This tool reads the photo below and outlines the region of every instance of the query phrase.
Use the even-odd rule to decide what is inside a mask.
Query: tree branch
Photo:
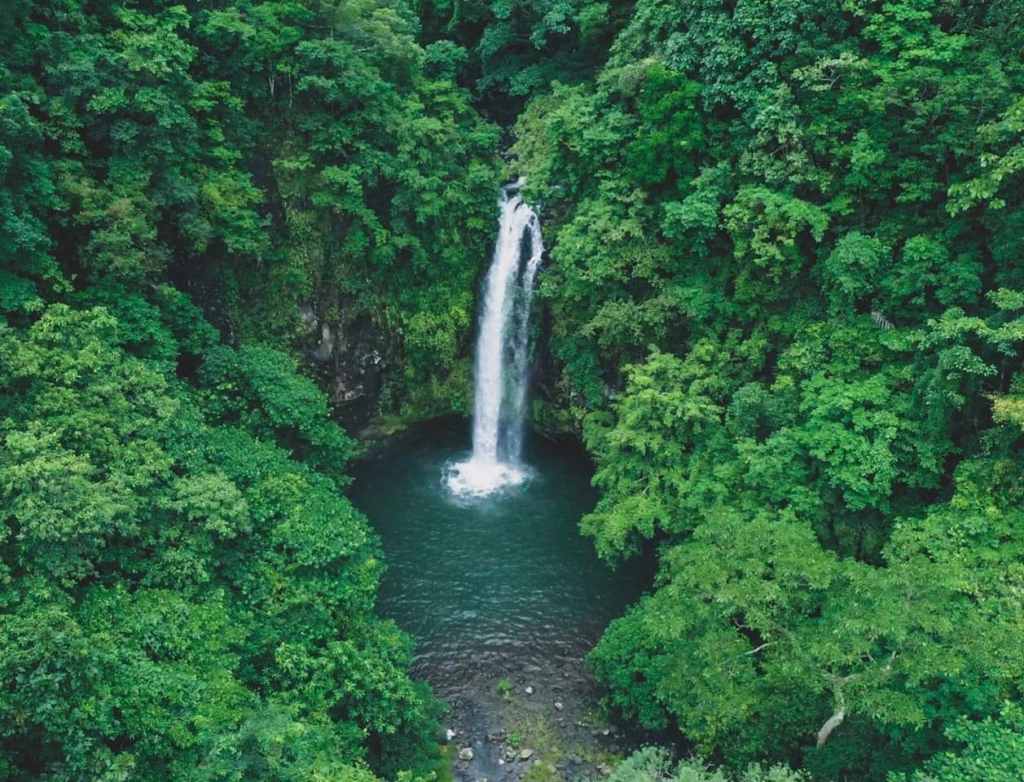
[[[739,656],[747,656],[755,654],[758,652],[771,645],[771,642],[765,642],[759,646],[743,653]]]
[[[844,721],[846,714],[845,707],[839,707],[833,714],[824,724],[818,732],[816,746],[820,748],[825,744],[833,731]]]

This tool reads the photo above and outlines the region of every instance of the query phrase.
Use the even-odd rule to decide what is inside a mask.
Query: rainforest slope
[[[409,639],[372,613],[381,564],[376,538],[342,494],[354,443],[337,424],[465,409],[475,284],[493,234],[495,193],[503,176],[525,174],[549,244],[535,352],[547,414],[580,430],[596,462],[601,501],[581,526],[608,560],[657,551],[657,589],[609,628],[590,661],[623,718],[666,730],[723,766],[714,773],[651,749],[619,767],[615,781],[721,778],[754,762],[789,765],[748,778],[1018,780],[1024,772],[1024,603],[1024,370],[1024,24],[1016,0],[890,0],[823,4],[811,0],[437,1],[285,0],[9,0],[0,34],[0,314],[0,777],[23,779],[364,779],[428,774],[436,765],[436,703],[406,677]]]

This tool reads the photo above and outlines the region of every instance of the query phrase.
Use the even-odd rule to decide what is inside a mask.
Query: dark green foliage
[[[384,404],[394,407],[431,376],[449,374],[460,357],[471,318],[473,280],[489,239],[497,183],[496,130],[482,122],[469,103],[469,97],[416,41],[418,22],[406,4],[343,0],[158,3],[33,3],[14,0],[0,32],[0,177],[0,248],[6,263],[0,279],[0,306],[30,311],[45,296],[100,282],[137,290],[169,276],[194,293],[231,337],[290,345],[300,331],[300,305],[310,305],[336,332],[363,317],[374,323],[388,357]]]
[[[5,520],[2,554],[2,753],[4,779],[120,778],[124,773],[148,779],[307,779],[314,775],[366,777],[365,762],[389,776],[412,763],[429,770],[434,703],[403,673],[411,652],[408,638],[371,614],[381,566],[375,538],[330,475],[343,466],[351,443],[329,419],[324,397],[295,374],[289,359],[266,348],[211,349],[197,391],[174,377],[174,312],[165,320],[159,304],[122,298],[121,311],[148,314],[149,333],[136,328],[138,317],[121,322],[103,307],[76,309],[53,303],[28,329],[0,328],[0,411],[4,448],[0,464],[0,513]]]
[[[494,193],[493,130],[480,121],[448,74],[432,72],[416,37],[416,19],[405,5],[356,2],[31,3],[7,2],[0,40],[0,492],[0,777],[7,779],[366,779],[428,773],[436,766],[437,703],[407,676],[410,639],[372,614],[381,564],[376,538],[342,493],[355,443],[333,422],[325,395],[296,371],[295,360],[255,339],[287,344],[295,336],[300,302],[347,307],[332,323],[368,315],[405,361],[388,383],[395,405],[416,381],[454,368],[469,319],[471,283]],[[230,348],[181,287],[193,291],[234,343]]]
[[[529,97],[546,88],[552,80],[576,81],[588,78],[603,60],[616,32],[627,19],[633,3],[602,0],[489,0],[485,2],[467,2],[463,0],[429,0],[418,4],[426,38],[438,41],[450,54],[447,59],[466,83],[471,84],[485,113],[511,122]]]
[[[657,545],[660,565],[656,591],[608,630],[591,661],[622,712],[652,727],[676,726],[703,751],[742,767],[753,760],[799,761],[821,778],[882,778],[950,745],[963,720],[994,718],[1006,700],[1019,701],[1024,662],[1013,639],[1024,631],[1019,603],[1022,441],[1020,392],[1024,370],[1020,93],[1024,77],[1020,36],[1007,33],[1008,6],[937,0],[842,4],[640,0],[592,80],[558,83],[531,101],[517,124],[518,167],[527,177],[528,196],[545,207],[551,262],[541,282],[552,316],[552,349],[561,366],[559,396],[574,410],[598,464],[599,505],[582,526],[611,560]]]
[[[617,768],[615,780],[684,780],[767,779],[1019,779],[1020,769],[1024,436],[1024,39],[1015,2],[746,0],[407,2],[400,0],[187,0],[181,3],[8,0],[0,33],[0,529],[0,777],[15,779],[370,779],[433,766],[436,704],[404,674],[410,641],[371,612],[381,566],[374,536],[341,493],[354,442],[332,422],[327,401],[280,348],[295,344],[307,310],[339,340],[370,332],[384,361],[378,413],[408,405],[427,410],[464,378],[475,281],[493,231],[499,133],[476,112],[517,123],[514,168],[543,213],[550,254],[541,283],[557,376],[549,400],[578,422],[598,465],[599,504],[581,525],[608,560],[657,548],[657,588],[609,629],[591,659],[619,711],[650,727],[677,729],[723,769],[644,750]]]

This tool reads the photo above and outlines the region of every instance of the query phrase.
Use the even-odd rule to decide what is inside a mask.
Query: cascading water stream
[[[537,214],[519,197],[522,179],[503,189],[498,237],[482,303],[475,369],[475,403],[473,429],[473,452],[468,460],[452,466],[446,478],[449,488],[456,494],[481,496],[524,481],[526,473],[520,461],[528,377],[528,325],[534,283],[544,251]],[[524,246],[528,246],[529,254],[524,263]]]
[[[523,271],[521,290],[521,305],[516,312],[515,337],[513,344],[514,384],[512,389],[511,412],[506,429],[508,458],[518,460],[521,456],[524,426],[526,418],[526,408],[528,381],[529,320],[535,279],[542,259],[544,250],[536,214],[530,224],[530,256]]]

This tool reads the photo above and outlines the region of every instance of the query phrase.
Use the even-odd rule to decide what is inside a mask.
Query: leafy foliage
[[[618,767],[614,779],[740,779],[1017,779],[1020,775],[1022,509],[1024,414],[1023,42],[1015,3],[921,0],[824,4],[810,0],[526,1],[196,0],[180,3],[9,0],[0,38],[0,595],[0,775],[13,779],[370,779],[433,766],[436,703],[405,676],[409,639],[372,615],[381,562],[373,534],[341,493],[355,444],[332,420],[327,400],[283,351],[318,324],[324,356],[367,337],[382,375],[378,409],[429,408],[466,377],[474,282],[490,238],[500,133],[481,114],[516,122],[512,169],[527,176],[526,196],[542,207],[550,253],[541,283],[554,381],[547,400],[574,416],[596,461],[601,500],[581,525],[607,560],[657,551],[657,588],[610,628],[590,659],[617,709],[649,727],[676,729],[722,769],[645,749]]]
[[[366,779],[428,774],[436,764],[437,703],[406,675],[410,639],[372,613],[382,562],[375,537],[342,493],[355,444],[335,422],[325,396],[281,350],[301,335],[308,309],[337,333],[362,318],[371,321],[390,360],[382,404],[398,406],[416,387],[457,371],[468,325],[472,285],[493,207],[496,132],[470,107],[469,96],[417,41],[418,21],[406,3],[352,0],[39,3],[12,0],[0,31],[0,457],[0,671],[0,776],[6,779]]]
[[[1005,782],[1019,778],[1024,771],[1024,727],[1019,706],[1007,703],[998,719],[987,718],[981,722],[961,721],[946,732],[949,738],[964,745],[963,749],[956,752],[945,752],[929,760],[926,764],[926,770],[913,774],[913,782],[945,782],[949,780]]]
[[[673,766],[666,751],[656,747],[645,747],[618,764],[609,778],[613,782],[660,782],[667,779],[676,782],[801,782],[808,779],[806,775],[781,766],[765,768],[759,765],[751,765],[740,775],[732,775],[721,769],[714,769],[697,758],[690,758]]]
[[[1006,701],[1018,702],[1024,661],[1014,650],[1023,625],[1019,608],[1021,448],[1022,306],[1019,95],[1024,79],[1019,36],[1007,34],[1007,6],[927,0],[846,4],[639,0],[617,31],[607,59],[588,80],[559,79],[529,103],[517,124],[516,165],[527,178],[528,197],[544,206],[551,259],[541,287],[552,316],[550,348],[561,372],[556,394],[575,413],[597,463],[598,506],[581,524],[608,560],[655,548],[660,561],[655,591],[609,628],[591,659],[614,704],[649,727],[675,727],[704,753],[742,768],[752,761],[795,761],[822,778],[885,778],[949,747],[962,721],[990,725]]]
[[[438,70],[416,39],[418,22],[405,2],[373,3],[366,0],[155,3],[60,3],[49,6],[15,0],[1,38],[0,80],[5,98],[0,106],[1,250],[7,263],[0,279],[0,301],[6,310],[32,310],[47,295],[65,292],[73,285],[119,282],[134,292],[171,277],[195,296],[231,338],[289,346],[304,333],[300,310],[306,307],[336,331],[365,319],[374,325],[386,363],[383,404],[397,407],[416,386],[453,370],[463,352],[478,259],[485,255],[497,181],[492,155],[498,133],[480,119],[451,75]]]
[[[148,779],[237,779],[255,774],[268,779],[371,777],[367,764],[390,776],[402,763],[429,770],[434,701],[403,673],[411,653],[409,639],[371,613],[381,566],[376,540],[326,471],[343,466],[349,441],[327,417],[326,402],[309,381],[296,377],[288,359],[265,348],[243,350],[235,385],[218,373],[226,348],[213,349],[197,390],[175,377],[174,364],[132,354],[174,344],[169,318],[157,322],[150,342],[101,307],[75,308],[59,303],[48,306],[29,328],[0,328],[3,456],[0,460],[3,597],[1,670],[6,684],[1,698],[3,775],[7,779],[122,778],[126,774]],[[293,456],[308,448],[317,453],[301,462]],[[277,384],[261,384],[269,366]],[[126,309],[145,309],[138,301],[123,303]]]

